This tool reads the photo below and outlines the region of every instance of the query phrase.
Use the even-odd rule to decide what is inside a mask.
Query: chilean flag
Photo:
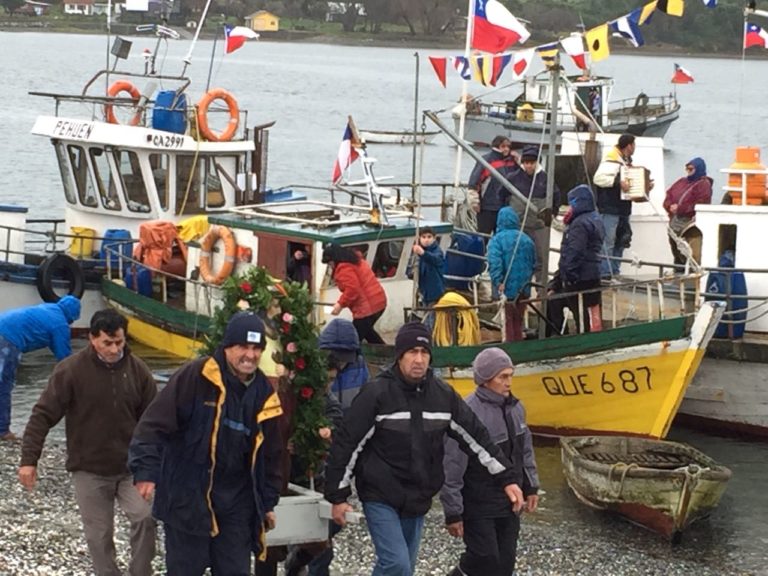
[[[498,0],[475,0],[471,47],[476,50],[492,53],[499,53],[504,51],[509,47],[518,42],[523,43],[529,38],[530,34],[527,30]]]
[[[335,184],[341,180],[343,172],[360,156],[355,147],[357,143],[354,138],[352,129],[349,122],[346,127],[342,141],[339,148],[338,155],[333,168],[332,177],[332,183]]]
[[[674,66],[674,74],[671,80],[672,83],[678,84],[682,84],[693,83],[694,79],[690,72],[686,69],[679,65],[675,63]]]
[[[258,34],[249,28],[241,26],[237,26],[225,25],[226,52],[227,54],[233,52],[241,47],[249,39],[254,39],[259,38],[259,34]]]
[[[759,46],[764,48],[768,48],[768,33],[760,27],[754,24],[745,23],[744,49],[754,46]]]

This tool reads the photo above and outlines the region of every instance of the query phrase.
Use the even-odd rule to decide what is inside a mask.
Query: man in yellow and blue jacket
[[[274,508],[278,502],[281,483],[280,451],[281,443],[277,422],[282,410],[278,395],[258,367],[266,342],[264,324],[256,314],[240,311],[229,320],[221,344],[212,356],[191,361],[177,371],[144,414],[135,431],[130,449],[129,463],[137,489],[146,498],[154,497],[153,513],[164,525],[166,537],[166,563],[169,576],[201,576],[209,566],[213,573],[231,576],[249,576],[251,551],[263,558],[266,552],[264,541],[265,531],[275,525]]]

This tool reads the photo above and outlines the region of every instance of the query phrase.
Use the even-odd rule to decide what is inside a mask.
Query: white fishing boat
[[[53,101],[53,114],[38,116],[31,132],[49,140],[57,159],[63,189],[64,207],[63,218],[43,220],[35,217],[34,206],[0,206],[0,287],[4,295],[0,310],[55,300],[67,292],[83,299],[82,318],[73,326],[77,329],[86,326],[93,312],[105,305],[100,294],[100,280],[106,269],[104,247],[126,239],[138,238],[141,225],[158,219],[176,224],[207,214],[248,204],[293,198],[291,191],[274,193],[267,190],[261,166],[266,153],[269,126],[245,127],[247,111],[239,109],[235,95],[220,87],[194,96],[186,76],[157,73],[154,69],[155,51],[143,73],[120,69],[118,62],[128,56],[131,43],[118,38],[113,49],[114,65],[95,74],[78,94],[31,92],[32,96],[48,97]],[[156,27],[159,35],[171,33],[164,27]],[[224,113],[216,106],[214,102],[224,103]]]
[[[561,132],[573,132],[602,131],[615,134],[630,133],[638,136],[663,137],[671,125],[679,116],[680,105],[673,94],[665,96],[651,96],[641,93],[634,98],[614,102],[610,100],[614,82],[612,78],[596,76],[570,76],[559,84],[557,114],[558,146],[561,142]],[[463,139],[475,145],[489,146],[496,135],[506,135],[517,148],[527,144],[538,145],[551,122],[552,83],[548,70],[522,81],[522,91],[509,100],[486,102],[479,98],[472,98],[467,102]],[[458,132],[461,108],[459,104],[453,113]]]
[[[424,143],[428,144],[432,143],[439,133],[439,131],[429,131],[415,132],[411,130],[394,131],[376,130],[361,129],[359,132],[360,136],[366,143],[411,145]]]

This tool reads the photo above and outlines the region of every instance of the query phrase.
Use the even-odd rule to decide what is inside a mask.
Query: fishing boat
[[[665,96],[651,96],[641,93],[632,99],[610,101],[614,80],[607,76],[568,76],[558,87],[557,125],[558,129],[557,146],[561,145],[561,132],[573,132],[600,131],[617,134],[630,133],[638,136],[663,137],[671,125],[679,116],[680,105],[673,94]],[[551,122],[552,81],[549,71],[544,71],[532,77],[524,79],[521,93],[512,99],[498,102],[484,102],[479,98],[471,98],[467,103],[463,138],[474,145],[489,146],[495,136],[506,135],[516,147],[528,144],[538,145]],[[457,130],[460,124],[461,103],[453,112]]]
[[[359,133],[361,138],[367,143],[412,145],[425,143],[428,144],[432,143],[439,133],[439,131],[419,132],[415,132],[412,130],[392,131],[360,129]]]
[[[39,219],[24,206],[0,206],[0,287],[5,295],[0,309],[54,301],[67,292],[81,298],[84,310],[74,328],[86,327],[92,313],[105,305],[100,293],[100,280],[106,269],[104,248],[123,239],[138,238],[141,225],[158,219],[180,225],[210,213],[249,204],[297,198],[291,191],[268,191],[261,167],[267,150],[269,125],[246,127],[247,111],[240,110],[235,96],[224,88],[214,88],[199,96],[198,107],[193,106],[189,79],[183,75],[169,75],[156,71],[154,61],[160,41],[141,72],[120,69],[119,61],[128,57],[131,43],[118,38],[112,51],[114,64],[90,77],[79,94],[31,92],[53,101],[53,114],[38,116],[31,132],[50,141],[57,159],[65,199],[64,218]],[[159,38],[173,30],[155,26]],[[215,102],[224,104],[224,112]]]
[[[668,441],[649,440],[623,436],[582,437],[561,438],[561,456],[565,477],[569,486],[578,499],[593,508],[615,512],[638,524],[668,537],[675,543],[679,542],[684,530],[694,522],[708,516],[718,505],[731,476],[731,471],[696,449],[685,444]]]

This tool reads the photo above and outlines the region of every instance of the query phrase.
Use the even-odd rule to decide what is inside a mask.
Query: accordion
[[[621,191],[621,200],[645,201],[650,190],[650,172],[647,168],[639,166],[622,166],[620,175],[621,181],[628,180],[630,185],[628,191]]]

